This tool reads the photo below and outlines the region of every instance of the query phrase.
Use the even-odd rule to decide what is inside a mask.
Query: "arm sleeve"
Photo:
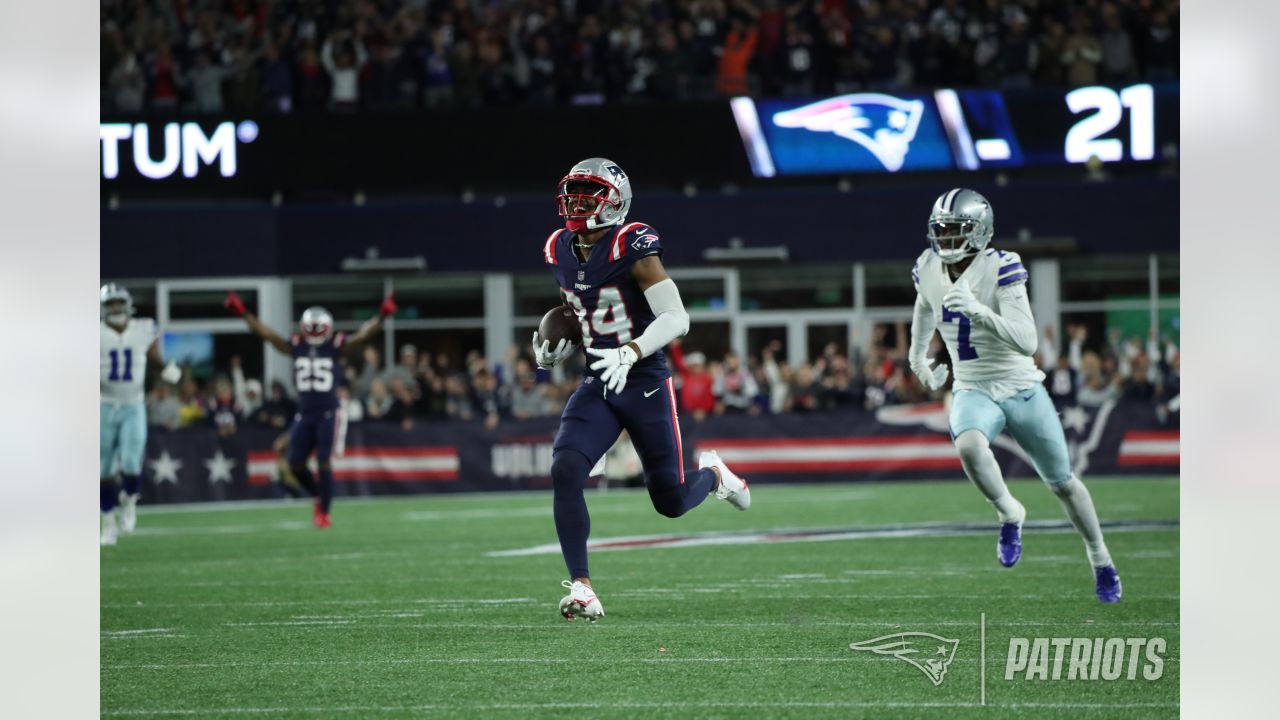
[[[997,296],[1001,309],[998,313],[993,309],[980,315],[976,321],[991,331],[1001,340],[1007,343],[1025,355],[1034,355],[1037,345],[1037,333],[1024,283],[1015,283],[997,290]]]
[[[641,335],[633,340],[641,350],[640,357],[647,357],[677,338],[683,336],[688,332],[690,320],[681,300],[678,289],[674,281],[669,278],[649,287],[645,292],[645,296],[656,317]]]
[[[936,327],[936,323],[932,309],[922,295],[918,294],[915,303],[911,328],[911,338],[909,354],[909,363],[913,368],[922,365],[928,365],[928,351],[931,339]]]

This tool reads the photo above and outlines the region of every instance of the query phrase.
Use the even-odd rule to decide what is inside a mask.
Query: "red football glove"
[[[389,294],[382,302],[379,311],[381,317],[385,318],[394,315],[397,311],[398,307],[394,300],[394,294]]]
[[[246,309],[242,301],[235,291],[229,291],[224,302],[224,307],[238,316],[242,316],[246,313]]]

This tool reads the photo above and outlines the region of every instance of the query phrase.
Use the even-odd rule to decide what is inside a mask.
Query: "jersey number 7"
[[[975,348],[970,344],[971,328],[971,323],[968,317],[961,313],[952,311],[943,306],[942,318],[944,322],[958,321],[958,361],[978,359],[978,354]]]

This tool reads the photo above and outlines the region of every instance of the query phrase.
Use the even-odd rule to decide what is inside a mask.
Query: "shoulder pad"
[[[558,264],[556,249],[556,243],[563,229],[557,229],[549,235],[544,244],[543,253],[544,251],[544,262],[551,265]]]
[[[614,235],[610,241],[609,262],[615,262],[626,258],[635,259],[663,252],[658,232],[649,224],[638,222],[633,222],[622,226]]]
[[[1015,283],[1028,280],[1029,274],[1018,253],[1010,251],[991,250],[997,263],[997,287],[1006,287]]]

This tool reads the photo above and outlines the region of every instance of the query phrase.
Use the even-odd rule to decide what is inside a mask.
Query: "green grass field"
[[[592,554],[592,577],[607,614],[598,624],[564,622],[556,613],[565,571],[559,553],[493,557],[486,553],[555,543],[548,493],[416,497],[334,503],[334,529],[322,533],[309,528],[309,506],[299,503],[231,508],[150,510],[141,514],[138,533],[101,552],[101,702],[107,717],[286,718],[521,718],[978,718],[1176,717],[1179,697],[1179,536],[1177,526],[1114,528],[1107,539],[1124,581],[1124,602],[1109,607],[1097,602],[1081,542],[1073,532],[1027,529],[1021,564],[1006,570],[994,561],[994,515],[976,491],[964,481],[923,483],[753,487],[753,508],[742,514],[713,498],[682,519],[657,516],[643,491],[590,492],[594,540],[620,536],[755,530],[846,529],[914,523],[993,523],[979,535],[936,531],[922,536],[635,549]],[[1009,637],[1162,637],[1168,642],[1159,680],[1005,680]],[[1178,520],[1177,478],[1095,479],[1088,481],[1103,521]],[[849,644],[909,630],[960,641],[940,686],[899,658],[849,650]],[[1036,480],[1009,483],[1035,521],[1065,519],[1055,499]],[[981,614],[985,612],[985,708],[982,701]]]

